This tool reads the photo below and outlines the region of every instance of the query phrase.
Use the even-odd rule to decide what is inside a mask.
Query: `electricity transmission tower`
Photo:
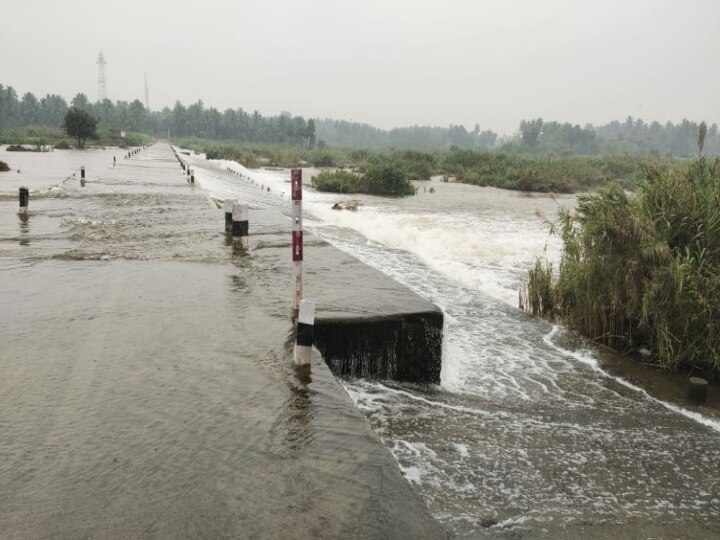
[[[107,91],[106,84],[105,67],[106,63],[102,52],[100,52],[97,63],[99,67],[98,70],[98,102],[101,103],[107,98]]]
[[[147,72],[145,72],[145,107],[149,112],[149,94],[148,89]]]

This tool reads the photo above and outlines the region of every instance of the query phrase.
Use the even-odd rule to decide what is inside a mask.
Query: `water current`
[[[366,196],[352,197],[359,205],[356,211],[331,209],[333,203],[347,198],[304,190],[305,226],[334,245],[387,274],[441,308],[445,315],[445,339],[441,385],[431,388],[357,380],[343,381],[347,390],[396,459],[403,472],[425,500],[432,514],[456,536],[610,536],[715,536],[720,532],[720,421],[689,405],[655,398],[630,380],[613,375],[603,367],[627,361],[573,336],[560,327],[531,318],[517,309],[518,289],[538,254],[557,261],[561,248],[557,238],[549,236],[547,224],[561,207],[573,207],[575,197],[534,195],[435,181],[418,183],[418,195],[400,200]],[[287,212],[289,201],[288,170],[247,170],[231,162],[216,162],[200,171],[199,184],[218,198],[238,196],[238,185],[256,188],[248,203]],[[304,170],[306,184],[314,171]]]
[[[533,318],[516,309],[518,289],[538,254],[557,261],[560,243],[548,234],[546,219],[553,219],[559,207],[573,207],[576,198],[532,195],[435,181],[418,183],[418,195],[402,199],[356,196],[357,211],[331,209],[332,205],[345,197],[304,190],[305,227],[313,233],[385,273],[442,309],[445,321],[441,384],[430,388],[389,382],[346,380],[342,384],[434,515],[451,534],[460,537],[506,536],[511,537],[720,537],[720,422],[710,411],[657,392],[646,393],[631,375],[619,377],[613,367],[627,362],[551,324]],[[288,170],[248,170],[232,162],[207,161],[193,155],[197,185],[217,199],[240,197],[252,207],[290,213]],[[61,218],[71,231],[82,228],[85,240],[97,237],[96,259],[116,256],[103,245],[103,225],[49,205],[43,193],[62,198],[65,181],[57,174],[66,158],[71,172],[78,156],[55,157],[53,169],[34,175],[30,189],[40,197],[31,204],[49,208],[32,219],[32,233],[49,255],[72,248],[72,238],[54,233],[49,220]],[[122,229],[128,236],[123,258],[143,258],[146,252],[201,261],[208,257],[199,246],[210,243],[204,236],[186,249],[178,242],[160,238],[149,246],[140,226],[144,209],[134,213],[120,212],[93,220],[133,220]],[[21,239],[28,224],[1,224],[9,254],[26,249]],[[107,166],[108,156],[83,156],[91,167]],[[0,199],[16,198],[16,184],[8,191],[0,185]],[[119,183],[101,197],[118,197],[126,187]],[[161,220],[164,200],[149,194]],[[68,176],[68,189],[77,189],[77,178]],[[304,181],[308,184],[313,171],[306,169]]]

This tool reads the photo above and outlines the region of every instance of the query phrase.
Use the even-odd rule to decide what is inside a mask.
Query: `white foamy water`
[[[394,455],[406,477],[424,497],[432,513],[456,534],[474,536],[511,534],[518,530],[540,535],[571,531],[584,522],[599,526],[635,522],[640,533],[660,518],[672,530],[686,534],[689,519],[700,536],[716,532],[720,517],[720,423],[694,411],[657,400],[638,387],[600,369],[602,351],[590,348],[558,328],[517,311],[518,289],[539,254],[557,261],[561,243],[548,235],[545,218],[555,219],[559,206],[573,206],[575,197],[531,196],[489,188],[434,182],[420,183],[416,197],[393,199],[325,194],[304,190],[305,227],[371,266],[382,271],[441,308],[445,316],[443,363],[440,388],[423,389],[405,385],[364,381],[344,381],[349,394]],[[241,197],[253,206],[289,211],[289,172],[248,170],[229,161],[198,170],[198,183],[218,198]],[[332,203],[350,198],[361,202],[357,212],[331,210]]]
[[[548,235],[545,218],[553,218],[559,206],[573,204],[574,197],[532,196],[490,188],[481,188],[460,184],[447,184],[436,182],[418,182],[418,195],[411,199],[391,199],[363,196],[346,196],[319,193],[307,188],[304,193],[304,209],[308,215],[306,225],[321,236],[324,228],[336,228],[356,231],[365,238],[389,248],[403,250],[413,254],[433,270],[472,290],[480,291],[511,305],[517,305],[518,286],[537,256],[545,256],[552,260],[558,259],[560,245],[558,239]],[[262,198],[262,204],[253,197],[248,202],[267,206],[284,199],[289,200],[289,173],[285,170],[249,170],[233,161],[213,160],[220,169],[236,171],[239,181],[252,186]],[[223,173],[203,170],[200,183],[220,198],[234,197],[234,187],[226,185]],[[348,199],[361,201],[357,211],[338,211],[331,208],[333,202]],[[309,184],[309,173],[305,171],[304,183]],[[434,186],[436,194],[422,190]]]

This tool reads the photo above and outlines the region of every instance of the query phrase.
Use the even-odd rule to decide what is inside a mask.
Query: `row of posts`
[[[21,186],[19,189],[19,216],[28,216],[30,195],[29,188],[25,186]],[[80,185],[85,188],[86,182],[86,174],[85,167],[81,165],[80,172]]]
[[[22,185],[19,189],[19,214],[22,216],[28,216],[30,194],[29,189]],[[85,187],[86,183],[86,170],[84,165],[80,167],[80,183],[81,187]],[[142,150],[146,149],[148,146],[142,146],[132,150],[124,157],[128,158],[133,155],[137,154]]]
[[[292,235],[292,256],[294,275],[293,312],[297,314],[296,341],[293,353],[294,365],[310,367],[311,362],[314,331],[315,302],[311,300],[303,300],[302,295],[303,232],[302,221],[302,169],[293,169],[291,173]],[[224,201],[225,227],[225,232],[233,237],[233,244],[238,244],[246,250],[249,246],[249,212],[248,205],[233,199],[228,199]]]
[[[147,146],[141,146],[143,147],[138,147],[129,151],[124,157],[127,159],[133,156],[138,154],[141,150],[143,150],[147,148]]]
[[[191,184],[195,184],[195,172],[186,162],[175,149],[172,145],[171,148],[183,171],[187,176],[187,182]]]
[[[293,312],[297,314],[296,339],[293,355],[294,365],[310,367],[312,351],[314,335],[313,329],[314,325],[315,305],[314,301],[302,299],[303,228],[302,223],[302,169],[294,169],[291,171],[292,211],[292,257],[294,272]],[[226,199],[223,204],[225,227],[225,232],[232,237],[233,244],[245,249],[249,249],[249,206],[234,199]],[[194,172],[172,145],[173,152],[181,167],[188,177],[188,182],[194,183],[195,177]]]

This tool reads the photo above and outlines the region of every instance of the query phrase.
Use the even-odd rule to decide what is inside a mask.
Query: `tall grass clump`
[[[556,316],[556,309],[555,290],[552,283],[552,264],[543,261],[538,257],[536,261],[535,267],[528,271],[528,282],[520,292],[519,305],[520,309],[528,311],[535,315],[552,321]]]
[[[720,160],[709,161],[702,153],[704,140],[703,123],[698,139],[698,157],[683,170],[660,171],[646,167],[646,179],[640,186],[636,196],[630,196],[618,186],[602,189],[596,194],[580,196],[575,212],[561,211],[556,230],[562,237],[564,247],[557,280],[553,287],[555,307],[564,324],[590,338],[618,350],[648,347],[659,364],[669,369],[712,370],[717,373],[720,368]],[[537,278],[538,265],[531,271],[527,298],[542,297],[548,294],[546,282]],[[542,304],[527,302],[526,310],[543,315]]]
[[[318,191],[338,193],[358,193],[361,189],[362,178],[361,175],[348,171],[342,170],[332,171],[326,170],[320,172],[318,175],[312,178],[312,184]]]

